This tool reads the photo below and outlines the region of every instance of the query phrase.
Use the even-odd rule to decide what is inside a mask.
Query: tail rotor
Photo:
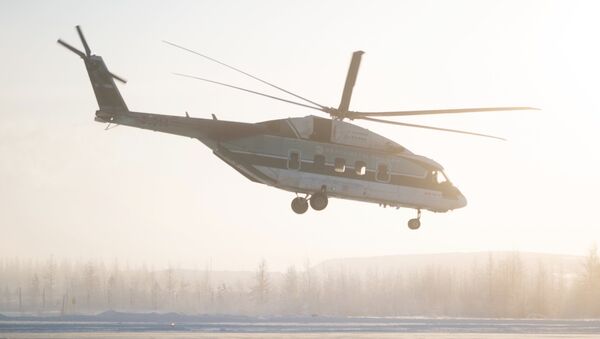
[[[114,80],[124,83],[126,83],[125,79],[110,72],[107,67],[101,56],[92,54],[91,50],[85,38],[80,26],[76,26],[76,30],[83,46],[84,52],[60,39],[57,40],[57,43],[74,53],[83,59],[87,72],[91,82],[94,93],[98,102],[99,110],[96,115],[98,121],[105,122],[111,122],[107,117],[111,117],[122,112],[127,112],[128,109]]]
[[[58,38],[57,43],[58,43],[72,52],[76,54],[80,57],[86,62],[88,62],[92,58],[96,56],[91,54],[91,50],[83,33],[81,27],[77,24],[76,29],[81,41],[85,51],[85,53],[76,48],[62,40]],[[116,75],[109,71],[110,76],[116,80],[124,84],[127,83],[127,80],[120,76]]]

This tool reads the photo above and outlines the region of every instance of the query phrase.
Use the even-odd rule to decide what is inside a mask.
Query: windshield
[[[450,182],[449,180],[443,171],[439,170],[435,170],[431,172],[431,178],[434,183],[441,184],[449,183]]]

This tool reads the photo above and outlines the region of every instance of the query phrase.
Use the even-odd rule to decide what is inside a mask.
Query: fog
[[[123,265],[116,261],[112,263],[59,261],[51,258],[43,262],[9,259],[0,260],[1,290],[0,311],[16,314],[48,315],[93,314],[111,310],[125,312],[176,312],[184,314],[221,314],[255,316],[266,315],[311,316],[403,316],[513,318],[590,318],[600,316],[600,263],[597,250],[593,248],[586,257],[577,257],[511,252],[347,259],[326,262],[316,266],[290,267],[283,272],[269,271],[267,261],[260,261],[254,271],[244,272],[214,271],[207,267],[203,270],[188,270],[172,267],[165,270],[156,270],[151,267]],[[368,267],[361,266],[361,260],[368,260]]]

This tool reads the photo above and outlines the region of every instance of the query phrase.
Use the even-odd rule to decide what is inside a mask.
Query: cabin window
[[[363,161],[356,161],[354,166],[356,175],[362,176],[366,174],[366,163]]]
[[[295,151],[291,151],[288,160],[288,168],[296,170],[300,168],[300,156],[299,152]]]
[[[388,165],[386,164],[379,164],[377,168],[377,171],[376,178],[378,181],[382,181],[386,182],[389,181],[390,177]]]
[[[335,163],[334,161],[335,168],[335,172],[341,173],[345,172],[345,159],[341,158],[335,158]]]
[[[318,154],[314,156],[314,162],[313,160],[314,169],[317,170],[323,170],[325,167],[325,156],[320,154]]]

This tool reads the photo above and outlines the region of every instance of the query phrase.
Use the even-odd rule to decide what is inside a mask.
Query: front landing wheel
[[[412,230],[417,230],[420,226],[420,220],[417,218],[413,218],[415,219],[410,219],[408,222],[408,227]]]
[[[297,197],[292,200],[291,207],[294,212],[298,214],[302,214],[306,212],[308,209],[309,204],[308,203],[307,199],[301,197]]]

